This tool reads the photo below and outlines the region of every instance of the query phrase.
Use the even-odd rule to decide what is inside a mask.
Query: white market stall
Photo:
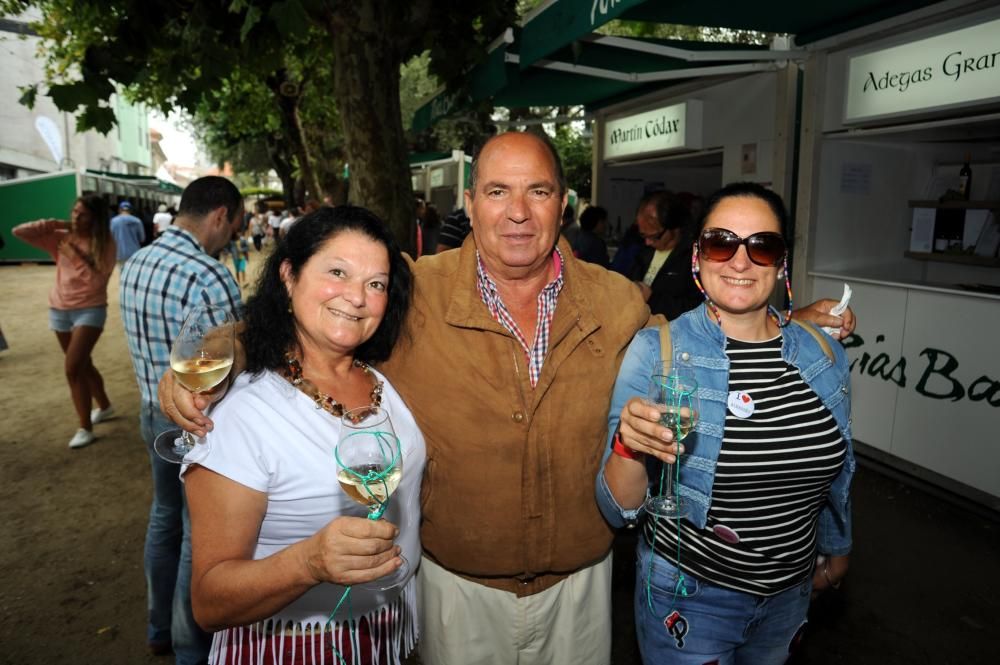
[[[771,71],[758,71],[736,76],[713,76],[707,75],[628,102],[604,108],[595,113],[595,201],[608,209],[612,234],[620,236],[634,220],[637,204],[644,193],[660,189],[706,197],[729,181],[748,180],[764,183],[787,196],[791,176],[792,140],[797,69],[792,63],[770,63]]]
[[[996,225],[1000,207],[1000,9],[964,15],[930,14],[914,26],[891,24],[858,40],[820,45],[807,65],[802,162],[799,185],[799,230],[794,257],[799,268],[794,287],[806,299],[841,292],[843,282],[851,285],[861,325],[847,344],[852,363],[853,431],[861,452],[994,508],[1000,508],[1000,357],[997,343],[1000,326],[1000,226]]]

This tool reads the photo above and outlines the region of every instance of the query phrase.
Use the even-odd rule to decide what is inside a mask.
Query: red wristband
[[[613,442],[612,452],[621,457],[632,460],[642,460],[645,454],[633,450],[625,446],[622,440],[619,432],[616,432]]]

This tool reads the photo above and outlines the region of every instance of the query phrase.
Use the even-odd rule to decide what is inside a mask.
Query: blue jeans
[[[147,641],[172,644],[176,665],[194,665],[206,662],[211,642],[211,635],[202,631],[194,620],[191,605],[191,550],[190,527],[183,489],[179,476],[180,466],[163,460],[152,449],[157,434],[176,427],[160,413],[158,405],[142,404],[140,420],[141,435],[146,443],[152,469],[153,497],[145,543],[144,560],[149,618]]]
[[[703,582],[685,573],[678,587],[678,568],[656,555],[649,583],[653,612],[647,606],[647,578],[650,550],[644,539],[640,537],[636,572],[635,621],[642,660],[648,665],[666,663],[673,665],[780,665],[788,659],[806,623],[812,585],[812,577],[775,596],[765,597],[734,591]]]

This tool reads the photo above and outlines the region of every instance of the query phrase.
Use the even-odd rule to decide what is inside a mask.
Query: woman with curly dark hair
[[[424,441],[413,417],[395,390],[370,364],[387,358],[400,333],[410,302],[410,270],[384,222],[362,207],[324,207],[299,219],[268,259],[254,296],[247,302],[242,340],[248,366],[213,413],[212,448],[205,459],[183,471],[192,527],[193,558],[192,603],[197,622],[215,634],[210,657],[211,663],[338,662],[337,653],[350,663],[399,663],[417,639],[413,569],[404,583],[386,592],[354,587],[349,602],[338,608],[347,586],[370,582],[393,572],[402,564],[398,555],[419,561],[419,490],[425,458]],[[402,447],[406,470],[382,521],[373,521],[339,488],[334,450],[345,411],[375,405],[388,412]]]
[[[56,264],[56,282],[49,295],[50,327],[55,333],[65,356],[65,371],[73,402],[79,421],[79,428],[68,444],[70,448],[82,447],[94,442],[93,425],[112,416],[113,410],[104,388],[103,378],[92,362],[91,353],[102,333],[107,313],[107,285],[115,266],[116,246],[111,236],[107,203],[101,197],[92,194],[79,197],[72,208],[70,222],[54,219],[40,220],[19,225],[11,230],[14,236],[49,253]]]

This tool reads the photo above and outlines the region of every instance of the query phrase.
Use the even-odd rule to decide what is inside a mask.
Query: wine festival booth
[[[151,219],[159,204],[174,205],[179,201],[180,187],[151,177],[95,172],[60,171],[0,182],[0,210],[4,211],[0,226],[0,232],[5,242],[0,251],[0,262],[9,263],[27,261],[52,261],[48,254],[12,236],[10,232],[13,227],[25,222],[49,218],[67,220],[76,198],[85,193],[96,193],[106,200],[110,217],[121,201],[129,200],[133,207],[133,213],[145,220],[147,216]]]
[[[976,11],[985,3],[944,3],[947,13],[931,7],[906,21],[888,21],[862,34],[814,43],[806,68],[797,214],[795,293],[802,303],[821,296],[839,297],[846,283],[853,291],[852,306],[861,319],[857,330],[845,343],[852,363],[853,433],[861,453],[991,507],[1000,509],[1000,353],[996,350],[1000,323],[1000,228],[996,222],[1000,206],[1000,6]]]
[[[723,66],[703,66],[704,72],[697,78],[639,98],[601,108],[594,113],[594,201],[607,209],[613,233],[618,237],[634,222],[638,201],[646,192],[663,189],[705,198],[729,181],[748,180],[763,183],[787,197],[791,183],[797,77],[797,67],[785,59],[787,52],[764,49],[753,53],[782,59]]]
[[[463,206],[463,192],[468,186],[470,171],[471,157],[460,150],[455,150],[451,153],[415,154],[410,156],[411,185],[415,195],[420,196],[427,202],[434,205],[443,217]]]

